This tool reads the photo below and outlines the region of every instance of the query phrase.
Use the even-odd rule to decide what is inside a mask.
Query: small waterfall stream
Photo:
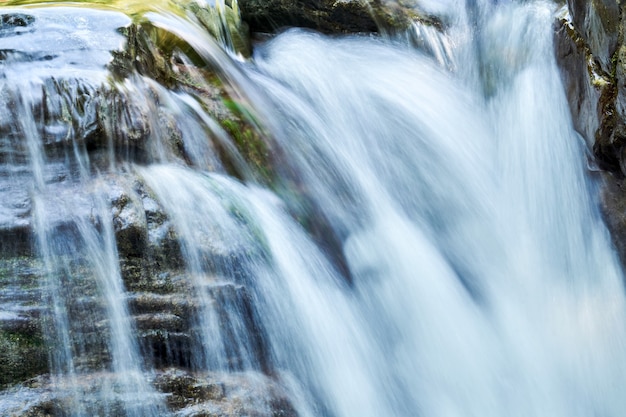
[[[0,391],[0,415],[25,416],[29,407],[56,416],[200,416],[379,417],[622,416],[626,407],[626,306],[622,272],[597,208],[597,182],[585,170],[585,148],[573,129],[553,53],[551,28],[555,10],[551,2],[484,1],[424,2],[423,6],[445,23],[445,31],[416,21],[409,32],[391,37],[352,36],[332,37],[293,28],[256,44],[249,60],[236,54],[225,14],[212,37],[198,19],[156,7],[136,22],[117,11],[57,6],[0,10],[14,19],[0,29],[0,153],[2,161],[0,224],[16,248],[2,250],[7,262],[29,262],[31,272],[12,274],[36,277],[49,376]],[[157,43],[165,49],[174,75],[163,75]],[[8,317],[23,311],[1,297],[0,311]],[[18,247],[19,233],[25,234],[26,250]],[[11,332],[1,327],[0,340]]]

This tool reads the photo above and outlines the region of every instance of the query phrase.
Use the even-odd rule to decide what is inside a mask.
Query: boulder
[[[295,1],[287,0],[239,0],[239,6],[243,20],[247,22],[252,32],[262,32],[271,33],[286,27],[301,27],[314,29],[320,32],[330,34],[392,32],[406,30],[414,20],[427,21],[433,24],[440,24],[436,18],[429,16],[418,8],[418,2],[409,0],[400,2],[383,0],[364,1],[356,0],[299,0]]]
[[[345,1],[306,0],[302,1],[278,0],[241,0],[239,4],[243,20],[247,22],[253,32],[271,32],[284,27],[302,27],[311,28],[326,33],[365,32],[377,32],[376,22],[363,2],[349,0]]]

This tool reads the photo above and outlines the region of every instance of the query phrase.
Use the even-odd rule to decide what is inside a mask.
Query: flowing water
[[[180,250],[179,285],[193,297],[192,341],[177,362],[197,372],[267,376],[286,393],[297,415],[334,417],[575,416],[622,416],[626,407],[626,309],[622,272],[597,208],[597,184],[585,170],[585,148],[574,131],[553,54],[552,38],[553,4],[548,2],[428,2],[423,5],[446,22],[445,32],[416,23],[408,33],[391,38],[357,36],[329,37],[295,28],[255,45],[253,57],[243,60],[223,36],[220,45],[198,25],[177,15],[158,10],[144,16],[155,28],[180,37],[204,63],[216,69],[274,158],[269,182],[250,165],[226,132],[189,90],[170,91],[164,84],[138,74],[111,83],[115,118],[106,122],[104,152],[95,152],[84,137],[94,134],[85,116],[59,112],[59,120],[74,120],[68,133],[60,122],[41,133],[36,125],[42,117],[35,95],[61,90],[63,75],[55,74],[55,87],[42,82],[58,60],[80,80],[81,109],[89,107],[87,96],[112,93],[98,87],[103,78],[98,62],[122,42],[114,28],[129,24],[118,12],[70,8],[59,18],[56,7],[30,10],[40,25],[49,25],[62,40],[65,21],[80,22],[80,49],[94,52],[90,60],[79,58],[71,45],[50,58],[33,46],[30,56],[43,56],[24,78],[24,60],[18,53],[3,62],[3,107],[12,102],[16,125],[7,132],[2,146],[15,150],[8,167],[27,161],[25,173],[4,174],[13,188],[28,187],[37,255],[43,265],[43,298],[48,306],[47,339],[55,390],[66,393],[63,415],[156,416],[173,414],[152,382],[158,367],[140,342],[138,326],[128,306],[133,296],[127,286],[115,213],[141,203],[140,223],[156,225],[144,239],[163,239],[168,224]],[[185,158],[168,144],[168,121],[174,120]],[[30,398],[28,390],[0,398],[0,410],[15,410],[15,394]],[[257,415],[273,415],[270,400],[252,404]],[[91,19],[108,12],[110,28],[95,29]],[[133,134],[144,129],[147,146],[132,146]],[[44,147],[56,140],[65,144],[60,156]],[[133,109],[143,110],[144,119],[131,117]],[[129,135],[120,151],[119,135]]]

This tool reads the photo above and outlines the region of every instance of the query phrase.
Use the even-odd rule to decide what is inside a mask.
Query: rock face
[[[48,357],[42,330],[42,318],[45,308],[40,301],[42,296],[39,281],[42,265],[31,258],[23,256],[21,257],[12,257],[0,260],[0,280],[2,287],[0,298],[0,387],[10,385],[17,381],[21,381],[46,372],[48,368]]]
[[[201,289],[191,286],[180,239],[167,214],[132,166],[156,163],[170,163],[242,177],[263,171],[257,181],[271,181],[268,156],[258,128],[250,122],[227,84],[180,39],[146,21],[137,25],[121,13],[88,9],[51,7],[16,11],[6,10],[0,14],[0,64],[4,68],[0,88],[0,362],[0,414],[15,417],[69,415],[77,396],[94,415],[121,415],[101,410],[118,407],[120,401],[99,399],[97,392],[108,384],[114,387],[112,338],[114,319],[105,297],[107,281],[119,279],[116,298],[127,317],[142,360],[137,369],[150,370],[145,377],[171,412],[187,416],[297,416],[287,396],[274,376],[252,300],[243,284],[206,277],[213,284]],[[202,303],[211,303],[225,334],[247,333],[257,368],[243,367],[239,351],[227,351],[225,369],[209,372],[204,364],[199,316]],[[194,6],[198,24],[214,36],[210,20],[216,13]],[[206,252],[207,259],[239,254]],[[237,329],[231,319],[238,314]],[[77,386],[71,375],[79,375]],[[109,254],[115,262],[107,265]]]
[[[556,44],[557,50],[557,58],[561,67],[561,71],[576,130],[582,134],[590,150],[594,148],[596,135],[600,129],[601,123],[606,113],[603,109],[608,103],[613,90],[611,81],[607,71],[602,70],[600,64],[596,62],[586,42],[575,28],[567,9],[562,9],[558,20]]]
[[[611,61],[617,49],[620,36],[621,12],[617,1],[609,0],[568,0],[567,4],[572,18],[572,22],[574,27],[580,35],[585,43],[589,48],[590,52],[598,62],[604,72],[610,73],[612,65]]]
[[[556,52],[576,129],[584,138],[602,172],[605,183],[602,193],[602,207],[604,215],[622,262],[626,264],[626,185],[624,181],[626,173],[626,46],[624,37],[626,26],[626,6],[614,0],[569,0],[559,14],[556,25]]]
[[[604,2],[571,1],[560,11],[557,23],[556,55],[561,68],[565,86],[572,112],[576,129],[582,134],[590,148],[592,148],[601,167],[612,171],[619,170],[619,155],[622,147],[620,120],[616,101],[619,82],[616,57],[620,27],[620,10],[615,2],[608,0]]]
[[[247,21],[253,31],[271,32],[282,27],[289,26],[306,27],[329,33],[352,32],[373,32],[377,30],[376,23],[368,11],[360,2],[350,1],[337,2],[320,0],[314,1],[293,1],[273,0],[269,1],[255,0],[244,0],[239,3],[242,13],[243,19]]]
[[[243,19],[249,24],[251,32],[272,32],[287,27],[302,27],[314,29],[323,33],[337,34],[344,33],[369,33],[381,31],[397,31],[406,29],[415,20],[427,21],[432,24],[436,23],[434,19],[419,11],[418,2],[409,0],[400,2],[381,0],[362,1],[356,0],[299,0],[295,1],[285,0],[240,0],[239,5]]]

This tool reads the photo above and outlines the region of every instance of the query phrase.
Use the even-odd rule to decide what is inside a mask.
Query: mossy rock
[[[48,370],[48,353],[41,333],[29,334],[14,332],[0,331],[0,386],[5,387],[21,382],[47,372]]]
[[[129,156],[140,162],[149,161],[150,157],[146,144],[152,131],[166,132],[171,153],[183,163],[192,164],[195,157],[186,151],[178,120],[167,118],[167,108],[157,117],[150,113],[150,106],[134,102],[120,87],[125,80],[138,75],[150,78],[170,90],[185,92],[198,101],[208,116],[216,122],[216,126],[231,138],[232,147],[219,140],[220,132],[211,131],[216,127],[207,126],[207,133],[228,173],[242,179],[250,179],[267,184],[272,182],[274,177],[269,139],[267,134],[245,102],[245,98],[240,98],[232,93],[238,88],[231,88],[229,74],[223,74],[219,68],[213,68],[211,63],[206,62],[183,40],[172,34],[147,22],[140,22],[123,29],[127,44],[123,51],[113,52],[114,59],[109,67],[112,75],[112,84],[99,108],[99,122],[102,129],[120,150],[122,156]],[[215,16],[217,12],[197,7],[191,7],[199,17],[208,32],[214,32],[224,23]],[[145,100],[154,100],[147,93]],[[102,146],[108,141],[103,137]],[[215,22],[212,28],[209,22]]]

